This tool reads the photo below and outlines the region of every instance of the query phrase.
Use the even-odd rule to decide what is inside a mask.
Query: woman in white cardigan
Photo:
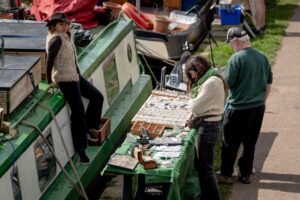
[[[201,200],[220,200],[220,195],[214,169],[214,148],[221,131],[221,121],[224,108],[225,92],[227,88],[224,80],[216,71],[208,60],[201,56],[193,56],[188,61],[185,71],[188,78],[187,84],[192,97],[189,101],[189,106],[193,114],[193,119],[189,125],[191,128],[195,128],[197,132],[196,141],[195,140],[196,152],[195,161],[200,183],[201,191]]]

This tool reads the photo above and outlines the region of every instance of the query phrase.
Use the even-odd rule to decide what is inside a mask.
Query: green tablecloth
[[[172,167],[168,168],[164,168],[159,166],[157,169],[152,169],[144,170],[142,165],[138,164],[134,170],[128,170],[123,168],[107,165],[105,171],[105,172],[134,175],[137,174],[145,174],[146,183],[162,183],[167,182],[171,183],[167,199],[172,200],[181,200],[185,199],[189,200],[194,198],[200,191],[199,183],[197,173],[194,167],[194,157],[195,151],[194,147],[196,131],[192,129],[184,139],[183,146],[181,150],[180,157],[174,159]],[[133,144],[125,140],[121,146],[116,150],[115,154],[128,154]]]

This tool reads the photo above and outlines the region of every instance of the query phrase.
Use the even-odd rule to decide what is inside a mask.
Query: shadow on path
[[[261,132],[256,147],[256,153],[255,157],[254,166],[257,172],[251,178],[252,184],[246,185],[248,184],[243,184],[236,182],[233,187],[234,188],[230,200],[258,200],[258,194],[260,189],[265,189],[278,190],[287,192],[300,193],[300,175],[285,174],[267,173],[262,172],[263,167],[266,160],[269,154],[275,140],[279,133],[273,132]]]
[[[300,175],[286,174],[266,173],[261,173],[259,180],[258,188],[261,189],[277,190],[292,193],[300,193]]]

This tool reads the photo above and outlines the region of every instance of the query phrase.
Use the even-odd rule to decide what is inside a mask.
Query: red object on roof
[[[31,10],[31,14],[35,16],[36,20],[40,21],[44,20],[46,21],[50,19],[51,15],[55,12],[64,12],[68,17],[70,21],[81,23],[85,29],[97,27],[98,23],[97,19],[95,19],[95,14],[93,11],[96,4],[98,0],[33,0]]]
[[[122,9],[125,14],[126,15],[130,18],[135,22],[137,26],[143,29],[150,29],[151,27],[149,21],[150,23],[150,21],[145,14],[141,13],[143,12],[138,13],[134,5],[131,4],[127,2],[126,2],[122,5]]]

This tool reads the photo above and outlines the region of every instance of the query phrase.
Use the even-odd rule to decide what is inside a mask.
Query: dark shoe
[[[233,178],[230,176],[225,176],[219,175],[218,177],[217,175],[217,180],[219,184],[225,184],[229,185],[233,184]]]
[[[243,183],[244,184],[250,184],[251,183],[250,178],[250,176],[248,175],[246,176],[241,176],[238,178],[239,182]]]
[[[84,150],[80,151],[78,152],[79,158],[79,160],[80,164],[85,165],[89,165],[90,163],[90,161]]]

